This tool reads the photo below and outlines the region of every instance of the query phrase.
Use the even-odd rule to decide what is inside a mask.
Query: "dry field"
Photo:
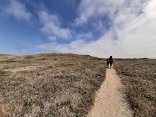
[[[95,93],[100,87],[103,82],[105,78],[105,67],[103,64],[103,60],[89,56],[84,56],[68,54],[69,55],[55,54],[45,54],[43,55],[21,56],[14,56],[0,55],[0,117],[79,117],[86,116],[92,105],[94,101]]]
[[[155,117],[156,115],[156,60],[148,59],[123,59],[119,59],[115,61],[115,67],[118,73],[121,78],[123,83],[126,87],[125,90],[126,95],[127,93],[127,99],[135,113],[134,112],[134,117]]]

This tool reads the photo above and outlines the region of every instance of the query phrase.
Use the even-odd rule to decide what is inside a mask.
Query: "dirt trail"
[[[116,69],[107,69],[106,74],[106,78],[104,82],[98,92],[97,92],[95,101],[94,105],[92,109],[89,113],[87,117],[132,117],[133,115],[132,111],[129,109],[128,105],[123,97],[125,95],[120,92],[120,88],[122,88],[122,85],[120,79],[115,70]]]

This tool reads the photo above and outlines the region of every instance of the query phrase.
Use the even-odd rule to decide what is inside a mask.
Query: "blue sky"
[[[116,1],[110,0],[109,1],[99,0],[37,0],[37,2],[34,0],[1,0],[0,7],[0,53],[11,54],[26,54],[49,53],[65,53],[88,54],[93,56],[102,57],[106,57],[110,55],[117,57],[156,57],[153,53],[156,52],[156,42],[155,35],[156,25],[155,21],[156,19],[155,10],[156,4],[155,0],[148,1],[144,0],[120,0]]]

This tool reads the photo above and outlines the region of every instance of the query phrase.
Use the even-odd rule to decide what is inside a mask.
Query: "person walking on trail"
[[[110,69],[112,67],[113,61],[113,57],[111,56],[109,57],[109,61]]]

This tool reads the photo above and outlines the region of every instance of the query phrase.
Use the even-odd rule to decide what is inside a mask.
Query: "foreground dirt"
[[[106,76],[106,78],[100,89],[98,91],[95,100],[94,106],[91,111],[88,115],[88,117],[132,117],[133,115],[132,111],[129,109],[128,105],[125,100],[124,97],[124,96],[121,92],[122,85],[119,78],[114,69],[107,69]]]

